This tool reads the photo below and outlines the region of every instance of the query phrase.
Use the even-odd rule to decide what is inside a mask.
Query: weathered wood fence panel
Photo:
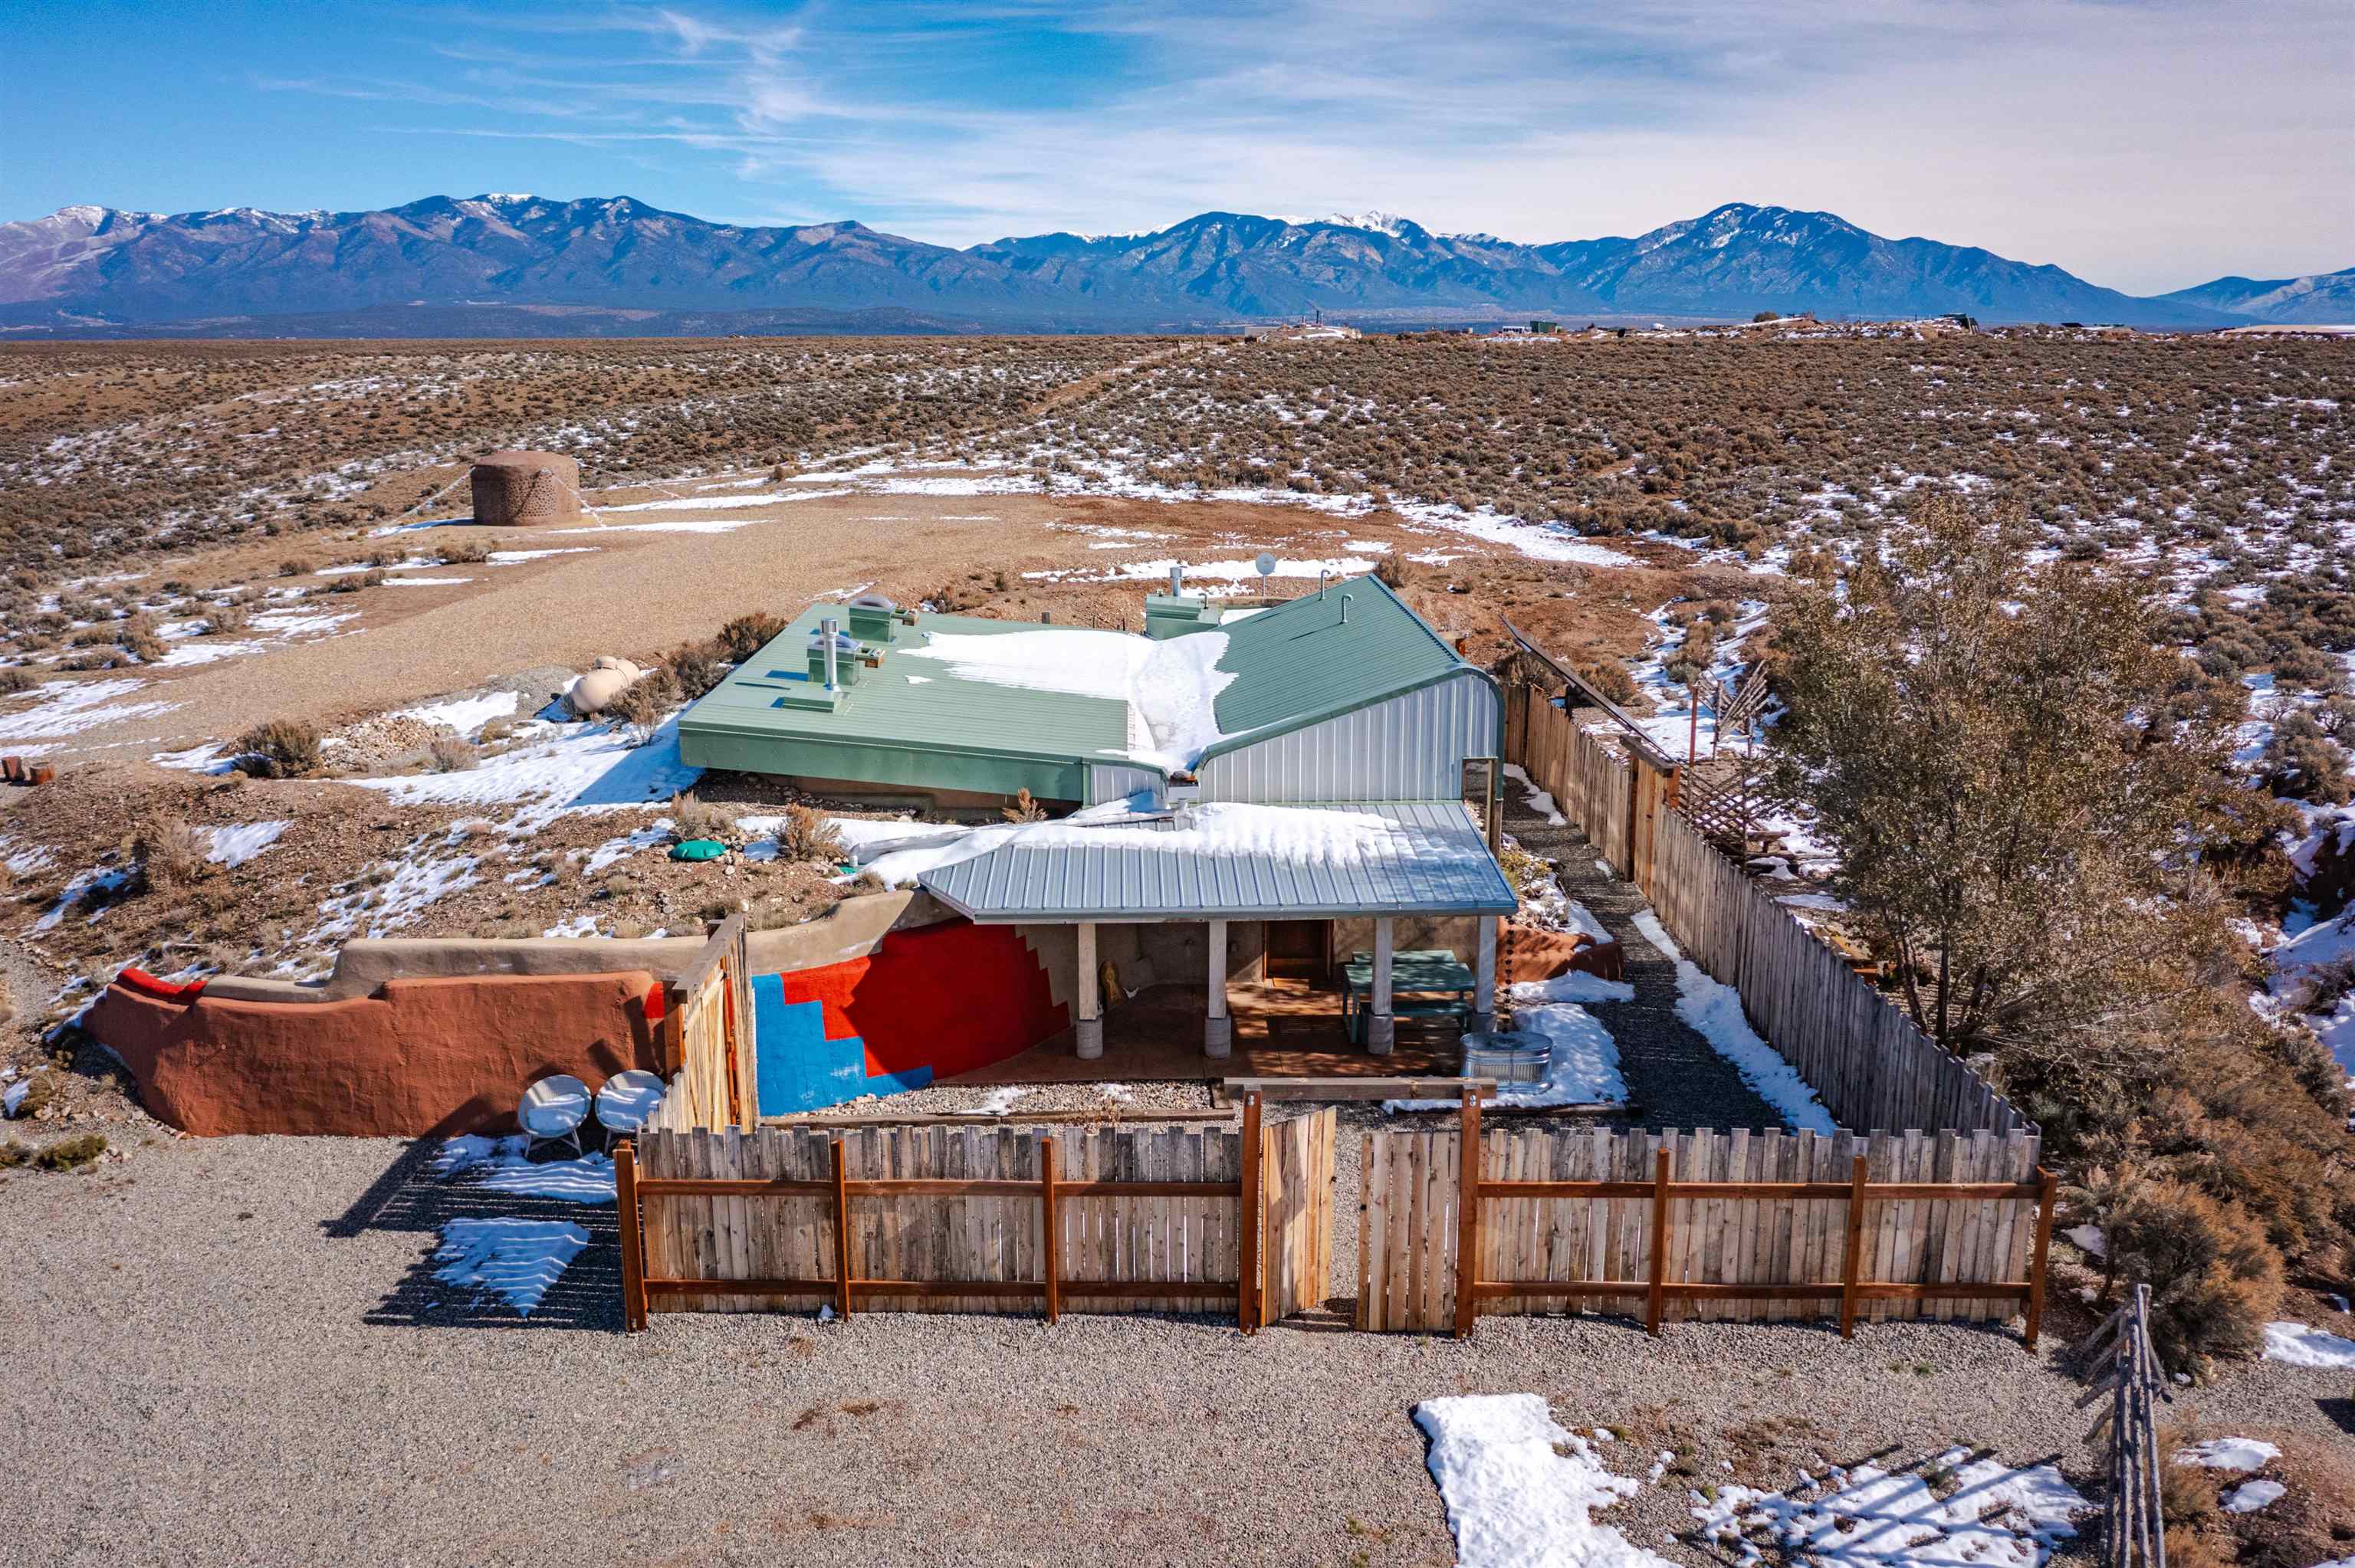
[[[1267,1128],[1263,1135],[1264,1263],[1262,1322],[1271,1323],[1302,1310],[1321,1307],[1329,1297],[1337,1129],[1336,1113],[1329,1108]]]
[[[1232,1314],[1248,1329],[1320,1302],[1328,1295],[1334,1114],[1330,1109],[1264,1128],[1255,1098],[1235,1126],[1123,1124],[1039,1129],[996,1125],[655,1131],[623,1144],[615,1160],[623,1241],[625,1322],[640,1330],[650,1311],[903,1310],[961,1312],[1170,1312]]]
[[[646,1130],[751,1128],[758,1123],[757,1063],[745,917],[740,913],[723,921],[677,984],[666,988],[666,1012],[657,1044],[664,1069],[671,1075],[671,1087]]]
[[[1851,1128],[2033,1132],[2034,1125],[1964,1062],[1940,1047],[1706,840],[1672,807],[1675,776],[1644,762],[1623,760],[1538,691],[1524,705],[1522,767],[1582,829],[1616,874],[1635,881],[1688,957],[1711,977],[1740,991],[1752,1023],[1819,1094],[1837,1119]]]
[[[2034,1332],[2053,1182],[2037,1165],[2039,1139],[2027,1133],[1823,1135],[1767,1130],[1666,1132],[1537,1128],[1476,1131],[1482,1198],[1476,1224],[1465,1223],[1461,1128],[1449,1131],[1373,1131],[1363,1134],[1358,1328],[1377,1330],[1464,1330],[1458,1258],[1469,1233],[1480,1283],[1471,1315],[1591,1311],[1657,1321],[1919,1318],[1998,1322],[2026,1308]],[[1548,1190],[1557,1184],[1601,1184],[1598,1192]]]

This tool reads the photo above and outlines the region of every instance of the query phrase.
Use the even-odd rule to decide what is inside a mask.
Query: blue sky
[[[1665,5],[1521,0],[1479,5],[1422,0],[1042,5],[1025,0],[751,5],[682,5],[26,4],[0,21],[0,218],[31,217],[75,201],[171,211],[242,205],[285,210],[384,207],[432,194],[627,195],[714,219],[777,224],[848,217],[943,244],[1066,228],[1096,232],[1156,228],[1206,207],[1304,215],[1383,207],[1444,230],[1486,230],[1529,242],[1638,231],[1733,199],[1829,209],[1877,232],[1973,243],[2141,292],[2230,272],[2268,276],[2355,266],[2355,5],[2347,0],[1674,0]]]

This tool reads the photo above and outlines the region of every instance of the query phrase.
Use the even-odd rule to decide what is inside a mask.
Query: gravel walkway
[[[1625,953],[1625,978],[1636,988],[1634,1002],[1585,1003],[1616,1043],[1631,1102],[1641,1110],[1640,1119],[1629,1122],[1652,1130],[1785,1127],[1785,1119],[1744,1083],[1732,1064],[1674,1012],[1678,996],[1675,964],[1640,933],[1631,917],[1648,906],[1636,886],[1601,869],[1597,852],[1575,825],[1555,825],[1529,807],[1518,782],[1508,780],[1505,829],[1523,848],[1555,864],[1557,881],[1568,896],[1582,905],[1619,940]]]
[[[1,1317],[9,1361],[0,1432],[1,1558],[27,1564],[282,1563],[756,1563],[1441,1564],[1452,1549],[1410,1409],[1435,1393],[1540,1392],[1567,1425],[1633,1432],[1604,1450],[1621,1473],[1641,1476],[1651,1450],[1689,1442],[1691,1478],[1671,1477],[1604,1516],[1642,1544],[1694,1568],[1713,1558],[1667,1536],[1689,1525],[1686,1487],[1731,1474],[1779,1485],[1809,1456],[1903,1463],[1965,1441],[2019,1462],[2057,1454],[2082,1486],[2093,1467],[2051,1338],[2040,1359],[2005,1333],[1868,1325],[1851,1343],[1813,1327],[1675,1326],[1657,1342],[1620,1320],[1487,1319],[1471,1341],[1274,1329],[1248,1339],[1209,1320],[864,1316],[823,1327],[807,1317],[658,1317],[645,1337],[619,1335],[611,1211],[506,1202],[432,1182],[401,1143],[357,1139],[223,1139],[162,1143],[102,1173],[0,1175],[0,1251],[16,1264]],[[455,1213],[548,1213],[581,1221],[595,1237],[533,1319],[455,1299],[429,1277],[432,1227]],[[2264,1364],[2195,1397],[2200,1414],[2240,1431],[2293,1430],[2337,1442],[2345,1376]]]

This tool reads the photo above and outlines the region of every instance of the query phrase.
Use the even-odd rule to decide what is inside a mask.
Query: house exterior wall
[[[1090,765],[1088,792],[1085,804],[1092,806],[1123,799],[1140,790],[1160,791],[1162,775],[1152,769],[1132,766],[1097,763]]]
[[[1482,673],[1468,669],[1445,680],[1211,758],[1199,768],[1203,800],[1274,804],[1344,800],[1453,800],[1460,795],[1464,758],[1499,754],[1503,707],[1495,685]]]
[[[1089,763],[1041,755],[988,754],[939,746],[905,746],[865,741],[681,728],[681,759],[696,767],[821,779],[853,781],[867,790],[955,791],[1009,797],[1025,789],[1042,800],[1074,801],[1085,799]]]

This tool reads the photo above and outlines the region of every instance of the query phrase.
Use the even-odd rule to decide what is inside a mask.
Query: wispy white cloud
[[[456,110],[423,133],[633,151],[700,199],[647,189],[647,198],[744,222],[850,216],[947,244],[1052,228],[1121,230],[1156,227],[1204,207],[1283,212],[1379,205],[1435,227],[1540,240],[1637,231],[1733,198],[1830,209],[1878,231],[1971,242],[2133,290],[2172,288],[2222,270],[2294,270],[2355,262],[2354,14],[2343,0],[2264,0],[2228,9],[2180,0],[1685,0],[1677,5],[1341,0],[1179,5],[985,3],[808,7],[784,19],[697,5],[452,11],[438,25],[442,72],[413,81],[321,70],[264,85],[360,99],[407,98]]]

